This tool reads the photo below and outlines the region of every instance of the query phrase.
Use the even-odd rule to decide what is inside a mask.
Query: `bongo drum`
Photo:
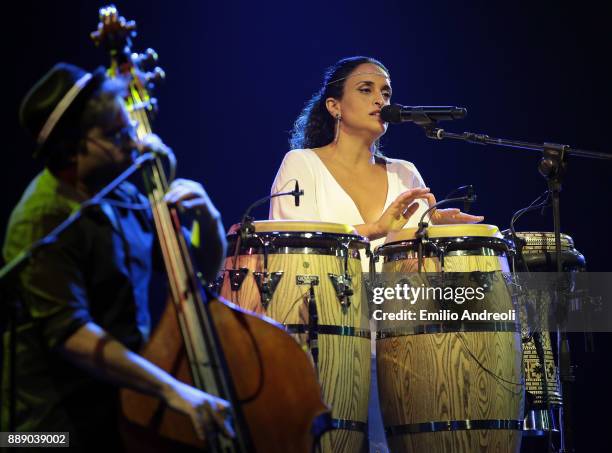
[[[553,352],[550,332],[542,331],[535,334],[528,331],[527,323],[523,325],[523,362],[525,375],[526,391],[529,398],[528,411],[524,421],[523,430],[523,436],[542,436],[549,432],[559,432],[561,420],[560,412],[563,402],[558,369]],[[520,257],[520,268],[516,271],[545,272],[556,272],[556,253],[554,232],[516,232],[516,236],[523,241]],[[561,259],[563,271],[569,273],[585,270],[585,257],[575,249],[573,238],[565,234],[561,234]],[[536,299],[546,297],[534,291],[522,296]],[[510,231],[506,229],[503,233],[508,240],[514,240]],[[546,319],[547,312],[541,312],[537,314],[541,319]],[[545,300],[540,305],[547,306],[549,301]]]
[[[460,321],[454,322],[424,321],[418,317],[413,321],[379,320],[377,336],[377,370],[378,388],[385,430],[391,452],[518,452],[520,447],[524,391],[521,358],[520,330],[517,321]],[[508,245],[494,225],[442,225],[429,227],[423,241],[415,239],[416,228],[411,228],[389,235],[384,245],[377,249],[376,256],[383,259],[383,278],[392,278],[392,284],[403,279],[427,288],[441,281],[461,279],[486,288],[486,299],[482,302],[490,312],[512,311],[513,304],[502,273],[508,271]],[[416,307],[435,313],[442,303],[434,297],[416,300]],[[462,311],[467,307],[456,298],[446,303],[442,314]],[[419,257],[423,272],[417,275]]]
[[[228,250],[220,293],[225,298],[248,310],[267,316],[283,324],[310,355],[318,373],[324,400],[331,408],[334,430],[323,435],[321,440],[322,452],[367,452],[367,423],[370,377],[370,336],[367,301],[362,296],[362,271],[359,249],[370,248],[367,239],[357,235],[352,226],[332,223],[292,221],[255,221],[253,232],[242,238],[237,233],[237,226],[232,227],[228,236]]]

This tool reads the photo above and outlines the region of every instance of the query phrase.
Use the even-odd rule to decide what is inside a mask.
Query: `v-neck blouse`
[[[294,188],[295,180],[299,181],[300,189],[304,190],[299,206],[295,206],[293,197],[276,197],[271,200],[269,215],[270,219],[281,219],[332,222],[356,225],[365,223],[355,202],[340,185],[320,158],[312,149],[297,149],[289,152],[285,155],[272,186],[271,192],[288,191]],[[425,186],[422,178],[415,166],[407,161],[385,157],[388,186],[387,195],[383,212],[400,194],[409,189]],[[421,216],[428,206],[424,200],[417,200],[419,208],[409,219],[405,227],[416,227]],[[383,238],[371,242],[372,249],[383,243]]]

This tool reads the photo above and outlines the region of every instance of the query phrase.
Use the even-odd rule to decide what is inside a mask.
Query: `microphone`
[[[405,122],[413,122],[420,125],[432,124],[438,121],[445,121],[449,120],[462,119],[466,116],[467,112],[466,108],[451,106],[404,106],[397,104],[385,106],[381,109],[380,116],[384,121],[395,124]]]
[[[296,180],[294,189],[292,193],[294,197],[294,202],[296,207],[299,207],[300,203],[300,198],[304,193],[304,191],[299,189],[299,183],[297,179]]]
[[[254,218],[250,216],[250,212],[255,208],[275,197],[292,195],[294,198],[295,206],[299,206],[299,198],[304,195],[304,190],[300,188],[297,180],[293,191],[281,192],[277,192],[259,199],[250,205],[242,217],[240,230],[241,240],[246,241],[248,235],[254,231],[253,222]]]
[[[468,185],[467,188],[467,193],[464,200],[464,207],[463,211],[468,214],[471,207],[471,204],[476,201],[476,197],[477,197],[474,191],[474,189],[472,185]]]

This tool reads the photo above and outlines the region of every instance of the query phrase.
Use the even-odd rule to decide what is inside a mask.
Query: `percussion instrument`
[[[457,321],[447,322],[423,321],[418,316],[416,321],[397,321],[385,319],[378,321],[377,350],[378,389],[385,430],[391,451],[396,452],[519,452],[523,412],[523,386],[519,327],[516,321]],[[494,225],[442,225],[429,227],[422,239],[416,238],[417,228],[408,228],[389,235],[385,243],[375,251],[375,257],[383,259],[383,279],[390,278],[392,284],[410,282],[412,286],[439,286],[440,282],[461,280],[482,287],[487,297],[480,304],[491,312],[512,312],[512,300],[501,272],[508,272],[508,245]],[[422,298],[412,306],[418,311],[453,313],[467,309],[476,302],[461,302],[456,298],[447,302]],[[384,301],[385,312],[389,312],[399,301]],[[424,272],[415,274],[420,267]]]
[[[240,236],[238,226],[231,227],[228,237],[228,252],[222,277],[219,282],[221,295],[243,308],[271,318],[283,324],[309,354],[318,373],[324,401],[331,407],[334,430],[322,436],[321,442],[322,450],[329,452],[354,452],[367,451],[367,422],[370,376],[370,335],[367,307],[362,288],[362,270],[359,251],[369,247],[368,240],[358,235],[351,226],[332,223],[293,221],[255,221],[253,232]]]
[[[560,427],[560,410],[563,404],[558,368],[555,363],[551,341],[550,332],[546,331],[531,333],[523,322],[523,358],[526,388],[529,404],[528,411],[524,421],[523,430],[525,436],[541,436],[548,432],[558,432]],[[553,232],[516,232],[516,236],[523,242],[515,247],[518,252],[515,258],[520,262],[517,271],[546,272],[556,272],[555,239]],[[565,234],[561,234],[561,255],[562,267],[565,272],[581,271],[585,269],[585,260],[583,255],[575,249],[573,239]],[[514,240],[510,231],[506,230],[502,233],[510,240]],[[533,297],[543,297],[541,293]],[[544,317],[545,313],[539,313],[539,316]]]
[[[526,267],[527,268],[518,270],[541,272],[556,272],[555,241],[554,233],[550,232],[516,232],[517,237],[523,240],[524,243],[521,248],[521,255]],[[561,254],[562,268],[565,272],[580,271],[585,270],[586,262],[584,256],[575,249],[573,238],[565,234],[561,234]],[[506,230],[502,233],[507,239],[512,239],[511,231]]]

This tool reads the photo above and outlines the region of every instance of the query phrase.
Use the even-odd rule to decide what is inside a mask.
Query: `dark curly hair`
[[[355,56],[341,59],[325,71],[322,88],[308,101],[294,124],[289,142],[292,149],[318,148],[327,145],[333,141],[335,133],[335,121],[326,108],[325,100],[330,97],[337,99],[342,99],[346,79],[360,64],[370,63],[380,67],[388,74],[390,73],[383,64],[374,58],[362,56]]]

